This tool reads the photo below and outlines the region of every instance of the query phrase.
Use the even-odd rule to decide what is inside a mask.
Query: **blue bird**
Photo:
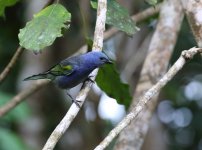
[[[48,79],[49,79],[55,83],[58,87],[64,89],[68,89],[72,88],[81,83],[87,81],[85,80],[90,80],[89,75],[93,70],[102,66],[105,64],[111,64],[112,62],[105,53],[92,51],[85,54],[70,57],[65,59],[59,63],[52,67],[47,71],[46,72],[35,75],[33,75],[24,79],[24,81],[29,80]],[[78,101],[76,101],[72,98],[70,94],[68,94],[74,103],[79,107]]]

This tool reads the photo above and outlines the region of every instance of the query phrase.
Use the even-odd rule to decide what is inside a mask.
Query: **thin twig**
[[[21,55],[24,49],[24,47],[23,49],[20,45],[17,50],[8,64],[0,75],[0,84],[3,82],[13,67],[16,63],[18,59]]]
[[[146,19],[147,18],[154,15],[159,11],[158,7],[162,6],[161,5],[160,3],[157,8],[156,6],[156,9],[155,9],[152,7],[145,10],[133,16],[133,17],[137,23],[138,22],[139,22]],[[109,30],[104,33],[104,36],[106,39],[111,37],[112,36],[119,31],[113,28]],[[1,114],[5,114],[12,109],[16,106],[18,105],[14,105],[12,103],[16,103],[15,100],[16,99],[12,99],[7,103],[11,103],[12,104],[5,104],[7,105],[11,105],[15,106],[14,107],[10,107],[10,109],[4,109],[4,107],[3,105],[0,109],[0,112],[4,111],[2,110],[7,111]],[[77,51],[77,55],[79,53],[85,53],[87,51],[87,47],[88,46],[84,45]],[[25,92],[23,91],[18,94],[15,96],[21,95],[21,99],[17,104],[19,104],[22,100],[27,98],[26,94],[20,94]],[[40,88],[44,86],[42,85],[40,86],[36,84],[33,84],[37,87],[35,88]],[[36,91],[32,90],[34,91],[29,91],[31,94],[30,95],[34,93]],[[140,17],[142,16],[143,18]],[[31,90],[31,87],[30,88]]]
[[[61,121],[57,126],[48,139],[46,143],[43,148],[43,150],[52,150],[55,146],[61,137],[65,132],[67,130],[71,123],[78,113],[80,109],[74,102],[66,114]],[[105,24],[107,7],[107,0],[98,0],[97,18],[96,23],[94,36],[93,49],[95,50],[101,51],[103,46],[103,42],[104,36],[103,36],[105,28]],[[89,91],[91,87],[92,83],[90,82],[85,82],[81,90],[76,98],[76,100],[81,101],[80,106],[82,106]],[[92,80],[95,80],[96,74],[97,76],[98,69],[96,69],[89,75],[92,76]]]
[[[157,94],[158,94],[163,87],[180,71],[185,64],[187,59],[188,60],[194,58],[192,57],[198,53],[202,53],[202,49],[193,47],[191,49],[183,51],[180,57],[164,76],[153,86],[140,98],[139,97],[139,101],[132,111],[113,129],[110,132],[107,136],[94,150],[102,150],[106,148],[109,144],[125,127],[129,125],[131,121],[135,119],[138,115],[145,107],[148,102]]]

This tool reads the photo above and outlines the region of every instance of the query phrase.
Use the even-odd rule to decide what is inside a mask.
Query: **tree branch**
[[[65,132],[67,130],[71,123],[78,113],[80,109],[75,103],[73,103],[68,111],[61,121],[54,130],[48,139],[46,143],[43,148],[43,150],[52,150],[55,146],[61,137]],[[98,0],[97,18],[96,23],[95,29],[93,46],[93,50],[100,51],[102,50],[103,44],[105,25],[106,18],[107,4],[107,0]],[[82,106],[92,85],[92,82],[85,82],[81,90],[76,98],[76,100],[80,101],[80,106]],[[95,80],[96,74],[97,76],[98,69],[96,69],[89,75],[92,76],[92,80]]]
[[[194,36],[196,40],[198,46],[201,47],[202,47],[202,1],[200,0],[196,1],[198,0],[181,0],[182,3],[186,13],[187,19],[188,17],[189,24],[192,30]]]
[[[39,87],[44,87],[44,85],[46,85],[51,81],[47,80],[37,80],[37,81],[33,83],[33,85],[28,88],[24,90],[20,93],[15,96],[10,100],[12,102],[6,103],[2,108],[1,106],[0,113],[0,117],[4,116],[5,114],[9,112],[9,110],[10,110],[16,106],[21,102],[24,100],[25,100],[25,98],[29,96],[34,92],[38,91],[41,88]]]
[[[137,104],[132,110],[115,128],[111,130],[107,137],[93,150],[102,150],[107,147],[112,140],[127,126],[131,123],[131,121],[135,119],[138,115],[146,106],[149,101],[156,95],[157,95],[164,86],[180,71],[185,64],[187,59],[188,60],[194,58],[192,57],[198,53],[202,53],[202,49],[200,48],[195,48],[195,47],[188,50],[183,51],[181,55],[177,61],[175,63],[168,71],[159,81],[140,98]]]
[[[21,55],[24,50],[24,48],[23,48],[20,46],[19,46],[16,51],[15,53],[8,64],[5,68],[0,75],[0,84],[4,81],[6,77],[9,73],[13,67],[16,63],[18,59]]]

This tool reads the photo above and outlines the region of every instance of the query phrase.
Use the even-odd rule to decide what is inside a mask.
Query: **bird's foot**
[[[76,104],[78,108],[81,108],[80,104],[78,104],[82,102],[78,100],[75,100],[67,91],[67,95],[71,98],[73,104],[74,102]]]
[[[95,83],[95,81],[90,78],[94,76],[88,76],[88,78],[84,81],[91,81],[89,82]]]
[[[81,101],[73,99],[72,98],[72,103],[75,103],[79,109],[80,108],[81,108],[80,104],[78,104],[82,102]]]

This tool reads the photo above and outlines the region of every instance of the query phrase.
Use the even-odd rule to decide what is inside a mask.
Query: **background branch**
[[[24,50],[24,48],[23,48],[20,46],[19,46],[16,51],[15,53],[8,64],[5,68],[0,75],[0,85],[2,83],[10,72],[12,68],[13,68],[17,61],[19,57],[20,57]]]
[[[34,85],[32,86],[31,86],[28,88],[24,90],[12,98],[9,103],[6,103],[2,108],[1,106],[0,113],[0,117],[4,116],[7,113],[21,102],[26,99],[26,97],[30,96],[32,93],[38,91],[42,86],[43,88],[45,84],[46,85],[51,81],[47,80],[38,80],[32,84]]]
[[[61,121],[54,130],[48,139],[46,143],[43,148],[43,150],[52,150],[55,146],[61,137],[65,132],[67,130],[71,123],[78,113],[80,109],[81,108],[77,107],[75,103],[73,103],[68,111]],[[95,29],[93,46],[93,50],[96,50],[101,51],[103,46],[103,42],[105,26],[106,17],[107,5],[107,0],[98,0],[97,16]],[[80,106],[82,106],[89,91],[91,87],[92,83],[90,82],[85,82],[81,90],[76,98],[76,100],[81,101]],[[90,75],[88,75],[93,77],[92,80],[95,80],[96,74],[97,76],[98,69],[96,69]]]
[[[202,47],[202,1],[200,0],[199,1],[195,0],[181,0],[182,3],[186,13],[187,19],[188,17],[189,24],[192,30],[192,32],[199,47]]]
[[[140,98],[139,99],[137,104],[131,111],[115,128],[111,130],[107,137],[94,149],[97,150],[102,150],[108,146],[111,141],[127,126],[131,123],[131,121],[135,119],[139,114],[146,106],[149,101],[160,92],[161,89],[178,73],[186,63],[186,60],[192,59],[194,55],[198,53],[202,53],[202,49],[200,48],[195,48],[195,47],[188,50],[183,51],[181,55],[177,61],[175,63],[161,79],[153,86]]]

